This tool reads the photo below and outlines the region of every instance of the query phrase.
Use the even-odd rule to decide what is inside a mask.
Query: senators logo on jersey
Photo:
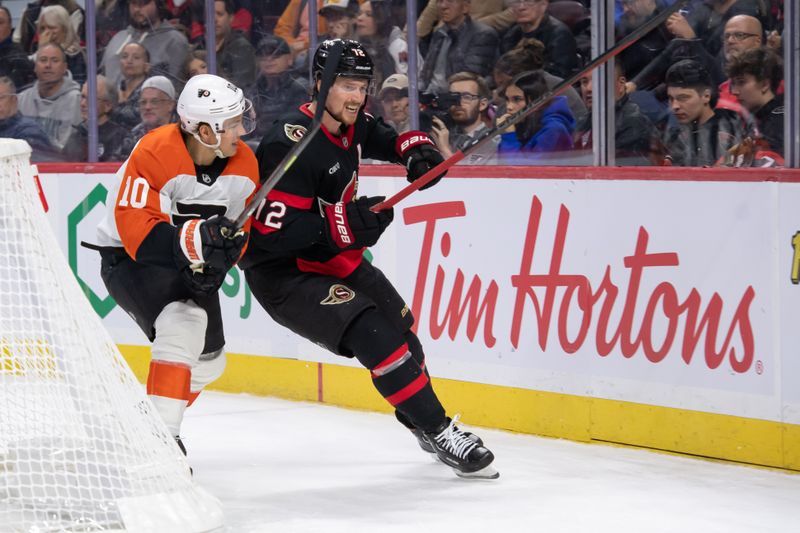
[[[334,305],[348,302],[355,297],[355,292],[343,284],[335,284],[330,287],[328,296],[319,303],[322,305]]]
[[[286,123],[288,124],[284,124],[284,131],[287,137],[294,142],[297,142],[301,140],[307,131],[307,129],[303,126],[290,124]]]

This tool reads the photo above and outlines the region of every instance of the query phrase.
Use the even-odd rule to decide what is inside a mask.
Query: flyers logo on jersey
[[[334,305],[348,302],[354,298],[355,294],[351,289],[341,284],[335,284],[330,287],[328,296],[320,302],[323,305]]]
[[[201,89],[198,89],[198,96],[199,98],[204,97],[209,97],[210,95],[210,91],[206,89]]]
[[[299,125],[285,124],[284,127],[284,131],[287,137],[294,142],[297,142],[301,140],[307,131],[305,127]]]

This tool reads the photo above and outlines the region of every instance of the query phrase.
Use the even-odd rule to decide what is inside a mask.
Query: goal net
[[[76,282],[45,217],[29,160],[31,149],[23,140],[0,139],[0,533],[115,531],[181,533],[213,531],[222,527],[222,513],[219,501],[192,482],[188,464]]]

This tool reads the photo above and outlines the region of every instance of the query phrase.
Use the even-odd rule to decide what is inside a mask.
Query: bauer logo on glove
[[[346,218],[346,211],[343,202],[338,202],[333,205],[333,212],[332,223],[338,236],[338,239],[341,243],[341,247],[345,247],[352,244],[352,240]]]
[[[384,200],[383,196],[375,197],[362,197],[350,202],[339,202],[328,205],[324,208],[324,215],[328,223],[328,230],[325,234],[327,244],[339,250],[363,248],[374,245],[378,240],[380,236],[393,219],[393,208],[375,213],[371,211],[371,207]]]
[[[396,144],[396,150],[407,170],[407,180],[412,183],[445,160],[427,134],[420,131],[409,131],[398,136]],[[422,190],[432,187],[446,174],[446,170],[419,188]]]

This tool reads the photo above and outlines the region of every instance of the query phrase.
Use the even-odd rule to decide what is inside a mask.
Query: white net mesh
[[[0,138],[0,532],[81,532],[88,531],[205,532],[221,527],[222,517],[219,502],[192,482],[187,463],[98,318],[79,289],[45,217],[29,163],[30,149],[26,142]]]

